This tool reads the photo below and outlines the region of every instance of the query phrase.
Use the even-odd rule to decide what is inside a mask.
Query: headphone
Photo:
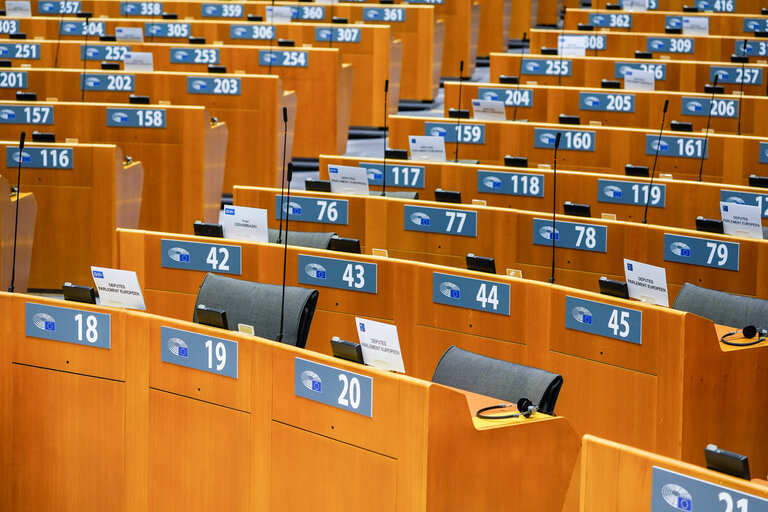
[[[720,340],[724,344],[732,346],[737,346],[741,347],[754,345],[762,342],[766,340],[766,336],[768,336],[768,332],[764,329],[759,329],[752,325],[747,325],[741,331],[742,335],[742,339],[753,339],[759,332],[760,336],[756,341],[742,342],[741,343],[727,340],[727,338],[734,335],[739,331],[732,331],[722,336]]]
[[[491,415],[483,414],[488,411],[507,408],[513,406],[513,404],[499,404],[486,407],[479,409],[476,413],[476,417],[484,419],[489,419],[493,420],[513,418],[522,416],[528,418],[534,413],[538,412],[538,407],[532,403],[530,399],[524,397],[519,399],[516,405],[519,412],[502,415]]]

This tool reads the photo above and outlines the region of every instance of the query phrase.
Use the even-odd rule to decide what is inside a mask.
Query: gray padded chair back
[[[314,232],[288,231],[288,244],[290,245],[314,248],[323,249],[328,249],[331,238],[337,233],[331,232]],[[270,228],[268,231],[268,239],[269,243],[277,243],[278,235],[279,230]],[[283,237],[283,242],[286,240]]]
[[[380,191],[369,191],[370,196],[383,196],[402,199],[417,200],[419,197],[418,191],[388,191],[384,194]]]
[[[229,325],[236,331],[238,323],[252,325],[257,336],[276,341],[280,325],[281,298],[282,286],[235,279],[208,273],[200,286],[195,305],[193,321],[197,321],[197,306],[202,304],[210,308],[220,309],[226,312]],[[319,295],[317,290],[286,285],[283,337],[283,343],[303,348],[306,344],[310,326]]]
[[[539,410],[548,414],[553,414],[555,406],[563,381],[562,376],[539,369],[488,357],[452,346],[441,356],[431,381],[441,384],[488,396],[516,404],[520,398],[527,398],[537,405]]]
[[[758,328],[768,328],[768,301],[761,299],[733,294],[701,287],[686,282],[674,301],[673,308],[679,310],[693,313],[709,319],[718,324],[740,328],[752,324]]]

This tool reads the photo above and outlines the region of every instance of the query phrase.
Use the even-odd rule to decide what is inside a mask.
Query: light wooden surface
[[[13,259],[13,250],[17,201],[19,209],[17,237],[16,244],[16,264],[14,290],[18,292],[26,292],[28,287],[37,210],[37,203],[33,194],[22,190],[20,197],[16,194],[10,196],[10,187],[8,179],[15,173],[7,171],[0,178],[0,242],[0,287],[4,290],[8,290],[11,282]]]
[[[760,13],[760,9],[765,5],[759,0],[743,0],[734,2],[734,12],[741,13],[747,13],[757,15]],[[688,5],[685,0],[657,0],[658,9],[664,11],[670,11],[683,12],[683,5]],[[607,3],[614,3],[607,0],[596,0],[594,6],[595,8],[604,9]]]

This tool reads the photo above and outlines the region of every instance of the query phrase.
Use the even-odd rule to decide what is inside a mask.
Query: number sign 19
[[[282,203],[283,215],[283,219],[289,213],[291,221],[310,222],[329,224],[348,225],[348,200],[303,196],[294,196],[290,198],[290,203],[287,203],[285,196],[275,195],[275,219],[280,219],[280,209]]]
[[[510,312],[510,288],[509,284],[433,272],[433,302],[435,303],[482,311],[508,316]]]
[[[238,379],[238,342],[231,340],[212,337],[193,332],[162,326],[161,331],[161,361],[232,378]]]
[[[299,283],[314,286],[319,286],[377,294],[377,264],[357,261],[304,255],[300,254],[298,264]]]
[[[76,309],[59,307],[27,302],[25,306],[25,335],[31,337],[107,349],[111,349],[111,316],[108,314]]]
[[[642,312],[610,304],[592,301],[566,295],[565,310],[565,324],[566,328],[637,344],[641,344],[642,338]]]
[[[425,207],[413,205],[404,205],[404,230],[409,231],[416,231],[473,237],[477,237],[477,212],[472,210],[463,210]]]
[[[161,267],[169,268],[238,275],[242,274],[241,264],[242,260],[241,246],[237,246],[207,243],[193,242],[169,239],[161,239]]]
[[[554,236],[556,247],[607,253],[607,226],[559,221],[556,221],[554,233],[552,227],[552,220],[533,218],[533,244],[552,246],[552,237]]]
[[[297,357],[294,360],[294,395],[364,416],[372,418],[373,381],[371,377],[343,370]]]
[[[718,240],[686,236],[664,233],[664,260],[687,264],[735,271],[739,271],[740,244]]]

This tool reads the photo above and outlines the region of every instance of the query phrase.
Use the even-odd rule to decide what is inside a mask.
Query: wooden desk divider
[[[484,164],[500,164],[506,154],[528,157],[529,164],[552,164],[555,134],[560,131],[563,137],[558,155],[558,163],[564,167],[591,172],[621,171],[627,163],[652,162],[660,131],[652,129],[594,126],[582,126],[505,121],[487,121],[465,120],[461,125],[463,142],[459,142],[459,159],[475,159]],[[714,133],[709,135],[705,151],[704,134],[698,133],[672,132],[665,129],[660,148],[656,173],[672,173],[678,178],[697,180],[701,165],[699,156],[704,155],[703,180],[746,185],[750,174],[768,175],[768,142],[765,138]],[[453,161],[455,154],[456,119],[396,115],[390,117],[390,148],[408,148],[408,135],[446,135],[446,156]]]
[[[740,83],[734,83],[741,65],[721,62],[700,62],[671,60],[598,57],[566,57],[562,58],[555,56],[507,54],[493,53],[490,60],[491,82],[499,82],[499,75],[509,75],[520,76],[522,84],[532,83],[552,85],[596,87],[601,87],[601,80],[617,80],[623,85],[624,70],[633,68],[652,71],[655,75],[655,90],[703,92],[706,84],[711,84],[716,73],[726,72],[730,75],[727,81],[721,78],[717,84],[723,86],[726,94],[740,94],[742,87]],[[768,82],[768,63],[751,63],[744,66],[751,77],[758,77],[759,84],[743,84],[743,93],[747,95],[764,96]]]
[[[0,178],[0,190],[3,194],[0,198],[0,286],[4,290],[8,290],[11,283],[14,255],[14,233],[16,224],[16,203],[20,200],[18,212],[18,231],[16,243],[15,272],[14,291],[23,293],[27,291],[28,286],[37,210],[36,200],[33,194],[22,189],[21,194],[10,194],[11,186],[6,176],[14,180],[14,187],[17,173],[9,169]]]
[[[130,94],[147,95],[156,103],[167,101],[172,104],[205,106],[210,115],[225,123],[231,135],[226,144],[227,151],[223,190],[230,191],[234,183],[280,183],[283,145],[283,131],[282,106],[288,107],[289,117],[287,158],[291,159],[291,148],[296,101],[294,92],[283,92],[279,78],[275,76],[162,72],[133,72],[90,70],[84,80],[81,70],[71,69],[12,68],[0,73],[0,81],[4,75],[19,81],[17,88],[37,93],[40,98],[53,97],[63,101],[80,101],[83,97],[88,101],[127,103]],[[0,89],[0,99],[12,99],[15,89]],[[188,224],[173,230],[189,230]],[[88,88],[83,95],[81,83]]]
[[[69,138],[91,143],[112,143],[120,147],[122,154],[142,163],[145,173],[140,202],[141,208],[137,226],[147,229],[165,229],[177,232],[191,232],[194,221],[217,222],[221,199],[221,193],[227,144],[227,129],[224,123],[212,124],[208,113],[204,107],[192,106],[111,104],[107,103],[30,102],[0,101],[0,113],[4,113],[5,122],[0,123],[0,137],[10,141],[24,126],[30,134],[34,130],[54,133],[59,141]]]
[[[364,277],[377,283],[375,294],[350,287],[336,275],[327,274],[328,284],[317,278],[308,286],[319,286],[320,297],[306,349],[329,353],[329,336],[356,340],[355,314],[397,325],[407,375],[419,378],[430,378],[443,351],[454,343],[465,349],[563,374],[564,382],[555,413],[566,417],[579,434],[590,433],[684,460],[697,461],[705,444],[715,443],[752,457],[755,474],[763,474],[768,468],[762,425],[768,412],[765,395],[754,391],[754,383],[768,355],[765,345],[728,351],[719,342],[713,322],[692,314],[549,284],[389,258],[344,254],[298,247],[288,247],[286,284],[307,283],[306,262],[330,264],[313,258],[339,259],[345,264],[365,265]],[[241,279],[279,284],[282,273],[282,249],[280,245],[119,230],[120,268],[136,271],[144,287],[148,311],[187,319],[205,272],[164,267],[163,248],[192,241],[241,251]],[[712,414],[702,403],[729,403],[729,415]],[[613,314],[627,322],[613,329],[608,325]],[[448,286],[455,291],[451,298],[439,291]],[[403,289],[408,291],[409,300],[403,300]],[[489,293],[496,298],[488,303]],[[483,284],[485,295],[478,291]]]

